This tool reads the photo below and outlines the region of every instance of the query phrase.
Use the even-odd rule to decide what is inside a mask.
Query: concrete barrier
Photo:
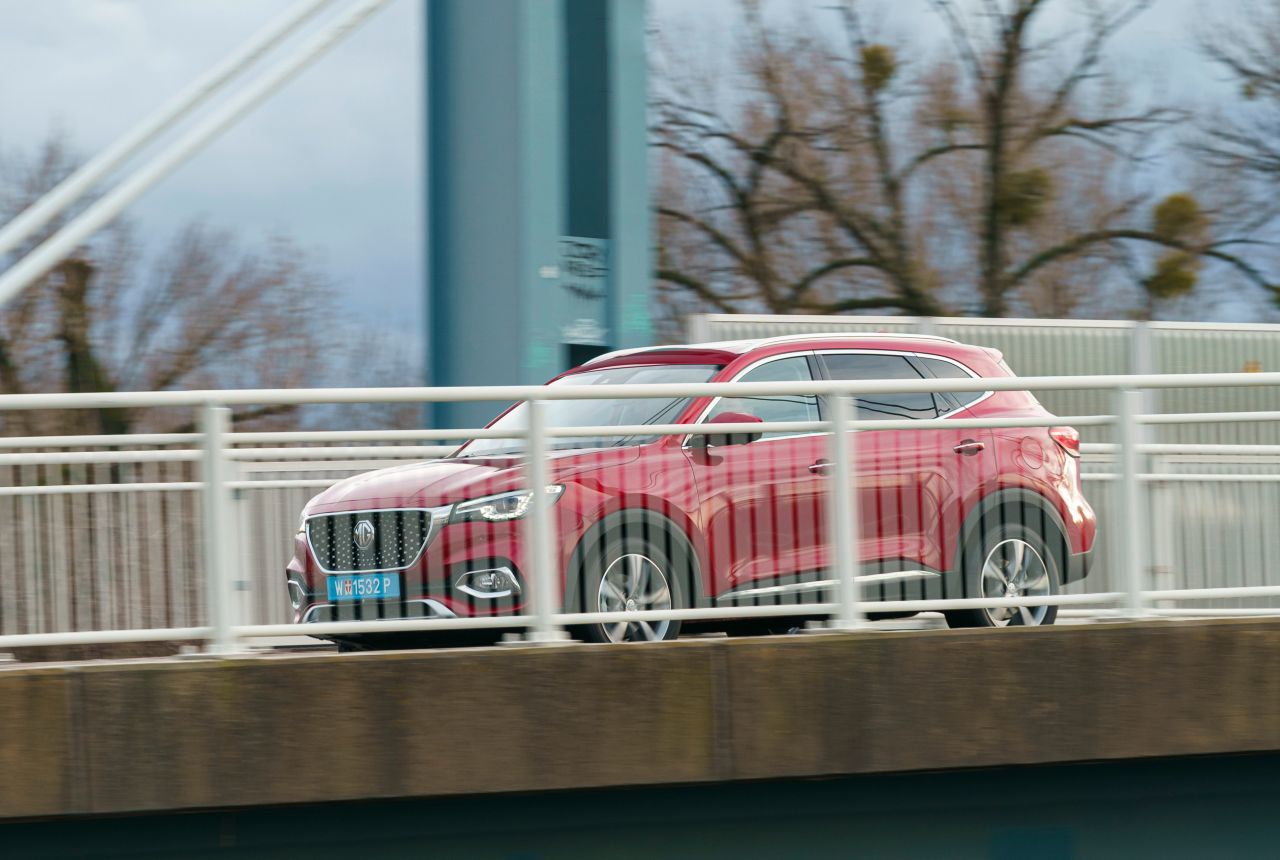
[[[1280,748],[1280,621],[1158,622],[992,631],[879,632],[731,640],[709,639],[621,647],[580,645],[337,655],[311,655],[10,666],[0,671],[0,818],[83,815],[511,791],[707,782],[1276,750]]]

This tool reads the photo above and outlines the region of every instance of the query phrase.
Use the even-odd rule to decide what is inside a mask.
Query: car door
[[[946,544],[958,531],[956,499],[968,460],[989,448],[989,432],[968,430],[970,444],[964,446],[954,431],[933,429],[896,429],[858,432],[854,460],[860,515],[860,555],[864,573],[882,573],[892,582],[894,572],[940,574],[950,560]],[[862,350],[832,350],[819,353],[825,374],[835,380],[921,380],[927,373],[910,353]],[[891,394],[858,397],[857,417],[863,420],[934,419],[953,408],[947,399],[929,393]]]
[[[706,540],[713,587],[721,602],[738,598],[725,595],[737,591],[753,601],[759,594],[777,595],[777,591],[758,591],[793,583],[809,572],[815,579],[824,564],[821,551],[823,524],[822,492],[824,487],[825,436],[818,433],[770,433],[750,443],[707,447],[687,443],[684,449],[693,469],[699,497],[699,517]],[[701,417],[701,423],[727,411],[751,414],[767,422],[820,420],[816,396],[788,396],[718,397]],[[794,353],[763,359],[735,377],[734,382],[787,382],[810,381],[814,378],[812,355]]]

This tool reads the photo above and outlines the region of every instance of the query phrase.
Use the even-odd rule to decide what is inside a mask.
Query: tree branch
[[[718,294],[702,281],[688,274],[669,268],[659,268],[653,273],[656,279],[669,282],[687,289],[704,301],[712,305],[722,312],[729,313],[737,312],[737,308],[726,299]]]
[[[971,142],[967,143],[949,143],[940,145],[921,152],[899,171],[898,178],[900,183],[905,183],[917,170],[936,158],[956,152],[967,151],[980,151],[986,149],[986,145],[978,142]]]
[[[659,217],[666,217],[686,223],[703,233],[733,258],[739,265],[746,267],[747,263],[745,253],[724,233],[698,217],[669,207],[660,207],[656,210]]]
[[[861,257],[857,258],[847,258],[832,260],[809,271],[792,287],[790,294],[790,303],[795,303],[817,282],[832,273],[852,268],[870,268],[883,272],[884,268],[882,263],[872,258]]]
[[[887,296],[880,297],[852,298],[831,303],[819,304],[799,305],[798,309],[813,313],[836,314],[860,310],[869,310],[889,308],[914,312],[914,308],[910,303],[899,297]]]
[[[1094,246],[1129,241],[1138,241],[1169,248],[1197,256],[1208,257],[1228,264],[1246,276],[1249,280],[1273,293],[1280,293],[1280,285],[1274,284],[1256,267],[1237,256],[1221,250],[1226,243],[1198,246],[1149,231],[1129,229],[1109,229],[1088,232],[1037,253],[1032,256],[1009,275],[1007,282],[1010,288],[1018,285],[1037,270],[1054,262],[1081,254]]]

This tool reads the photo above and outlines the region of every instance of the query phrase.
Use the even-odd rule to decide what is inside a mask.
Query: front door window
[[[731,397],[720,398],[707,416],[707,420],[723,413],[733,412],[751,414],[767,422],[802,422],[819,420],[817,398],[813,395],[778,395],[772,396]],[[754,368],[737,378],[735,382],[806,382],[812,380],[808,360],[803,356],[792,356],[769,361]],[[763,434],[762,439],[771,439],[793,434],[777,432]]]

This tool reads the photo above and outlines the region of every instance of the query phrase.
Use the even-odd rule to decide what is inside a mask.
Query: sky
[[[194,217],[233,231],[246,243],[280,232],[292,236],[313,254],[348,300],[351,311],[373,326],[396,331],[418,344],[422,336],[422,85],[421,4],[415,0],[397,0],[140,200],[127,214],[146,243],[164,242],[178,226]],[[288,7],[291,0],[0,0],[0,154],[29,153],[51,134],[63,134],[86,156],[100,150]],[[1117,39],[1111,56],[1112,68],[1157,92],[1211,102],[1223,87],[1195,49],[1194,27],[1206,14],[1226,14],[1247,0],[1155,0],[1151,8]],[[735,0],[650,0],[650,21],[656,29],[698,45],[704,59],[723,69],[737,12]],[[940,37],[939,24],[924,0],[869,1],[883,10],[883,26],[888,35]],[[767,0],[767,15],[779,21],[798,10],[822,16],[831,0]]]
[[[128,214],[144,239],[164,241],[177,226],[194,217],[235,231],[244,243],[279,232],[291,235],[310,251],[371,324],[390,325],[417,336],[421,327],[421,138],[422,102],[420,8],[414,0],[397,0],[133,205]],[[29,152],[52,133],[64,133],[79,152],[89,155],[103,148],[294,4],[289,0],[0,0],[0,152]]]

